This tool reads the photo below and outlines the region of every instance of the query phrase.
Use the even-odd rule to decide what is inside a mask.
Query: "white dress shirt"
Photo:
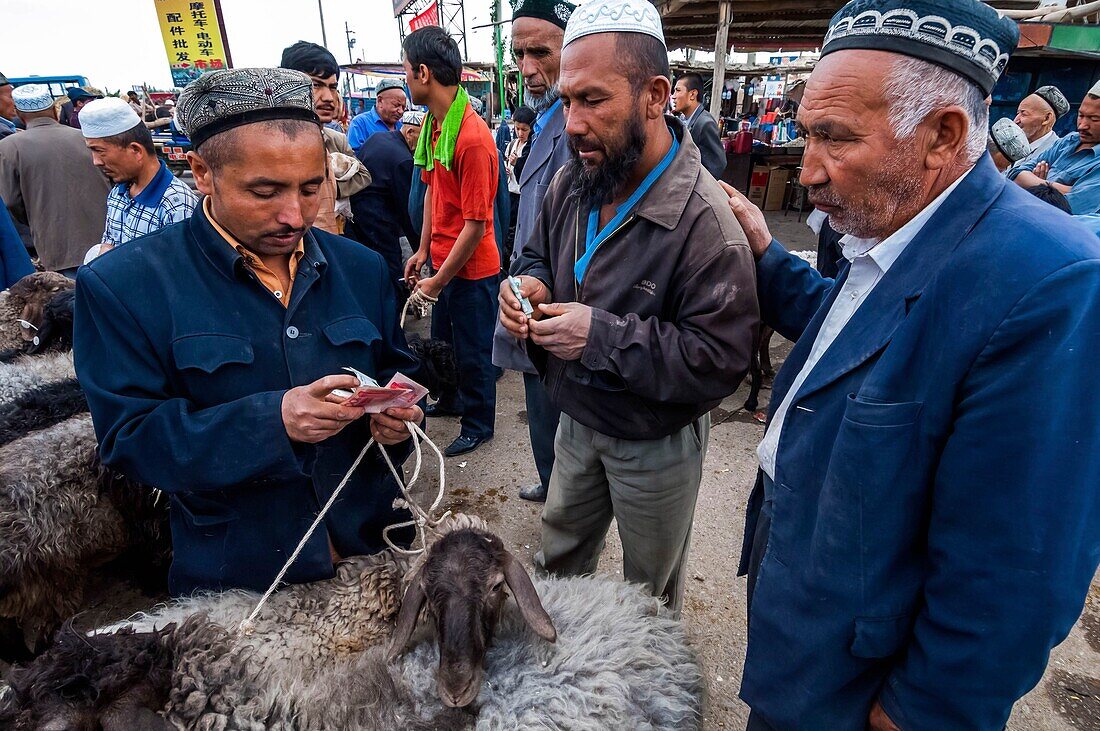
[[[772,418],[768,430],[757,451],[760,466],[771,479],[775,480],[777,452],[786,415],[799,391],[813,369],[880,280],[947,198],[970,172],[966,172],[901,228],[881,242],[875,239],[860,239],[848,234],[841,239],[844,257],[852,263],[849,273],[824,320],[807,359]]]

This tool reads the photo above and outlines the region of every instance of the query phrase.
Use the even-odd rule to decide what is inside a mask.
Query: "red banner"
[[[438,8],[437,3],[434,2],[422,12],[412,18],[409,24],[410,31],[414,31],[426,26],[439,25]]]

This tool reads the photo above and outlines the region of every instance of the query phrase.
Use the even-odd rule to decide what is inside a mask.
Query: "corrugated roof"
[[[829,21],[835,12],[846,3],[842,0],[733,0],[731,21],[728,40],[731,47],[738,51],[775,50],[811,50],[820,46]],[[662,14],[666,41],[670,49],[679,48],[714,49],[720,3],[716,0],[652,0]],[[1014,10],[1036,8],[1038,0],[992,0],[989,4],[999,9]]]

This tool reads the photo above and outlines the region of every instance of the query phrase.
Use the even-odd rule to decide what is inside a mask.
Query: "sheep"
[[[9,402],[39,386],[75,377],[72,352],[32,356],[21,356],[10,363],[0,363],[0,404]]]
[[[167,539],[167,500],[157,503],[153,490],[135,483],[102,466],[98,460],[96,439],[89,414],[81,414],[0,447],[0,556],[0,617],[20,628],[24,645],[34,653],[59,624],[80,608],[90,570],[131,551],[136,566],[146,569],[153,564],[152,574],[166,575]],[[18,648],[4,647],[3,654],[18,658]]]
[[[40,328],[47,303],[60,292],[74,290],[75,282],[55,272],[36,272],[21,279],[0,295],[0,350],[25,352],[33,337],[33,333],[23,329],[18,321],[25,320]]]
[[[15,397],[12,401],[0,404],[0,447],[31,432],[51,426],[78,414],[87,412],[89,408],[84,393],[76,379],[66,379],[33,388]]]
[[[294,728],[430,729],[543,727],[590,730],[611,728],[698,729],[703,685],[698,663],[685,640],[683,630],[642,587],[594,577],[531,580],[495,535],[475,519],[460,515],[443,527],[426,556],[414,561],[388,553],[341,562],[334,580],[287,588],[274,595],[257,619],[252,635],[236,632],[257,596],[242,591],[195,597],[99,631],[86,642],[64,641],[26,668],[12,673],[12,691],[0,699],[0,719],[25,719],[28,728],[44,719],[83,718],[94,712],[104,729],[111,729],[111,715],[139,712],[122,701],[141,696],[146,711],[154,711],[177,728],[227,729]],[[75,702],[60,690],[91,661],[82,656],[143,656],[157,646],[171,656],[172,677],[151,688],[144,674],[124,684],[113,677],[90,679],[96,691]],[[397,626],[387,649],[377,620],[391,627],[395,612]],[[426,638],[433,627],[438,643],[420,643],[402,655],[407,640]],[[394,605],[400,584],[408,586],[399,614]],[[502,582],[511,588],[518,605],[505,604]],[[421,613],[434,619],[416,629]],[[556,647],[538,640],[557,639]]]
[[[412,375],[428,389],[432,399],[438,399],[441,395],[455,391],[458,385],[458,372],[454,354],[453,346],[445,341],[433,338],[425,340],[418,335],[414,334],[408,337],[409,350],[420,360],[420,368]]]

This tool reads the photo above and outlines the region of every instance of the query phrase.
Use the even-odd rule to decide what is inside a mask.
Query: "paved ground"
[[[742,729],[748,712],[737,696],[746,641],[745,582],[735,577],[747,497],[756,471],[755,450],[764,429],[740,408],[748,392],[744,386],[716,410],[697,511],[689,565],[684,620],[704,668],[708,689],[704,729]],[[447,461],[448,509],[475,512],[487,520],[529,566],[539,542],[539,507],[517,499],[515,486],[536,480],[528,445],[522,381],[510,372],[499,383],[496,440],[474,454]],[[1100,580],[1098,576],[1083,616],[1069,638],[1053,653],[1048,671],[1039,686],[1019,703],[1008,726],[1014,731],[1100,731]],[[125,614],[152,601],[124,588],[113,587],[85,618],[90,623]],[[769,213],[775,235],[795,248],[813,249],[813,238],[804,224]],[[621,576],[621,549],[613,530],[599,571]],[[458,433],[457,421],[442,418],[431,423],[430,435],[443,447]],[[791,346],[776,335],[773,341],[773,361],[777,368]],[[762,401],[765,405],[770,392],[763,391]]]

